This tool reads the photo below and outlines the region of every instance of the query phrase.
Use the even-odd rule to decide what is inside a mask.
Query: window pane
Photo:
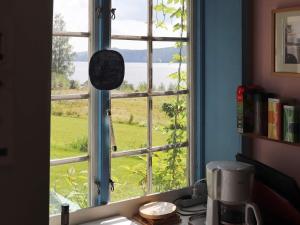
[[[154,42],[153,45],[154,50],[153,51],[153,89],[159,91],[174,90],[178,89],[178,81],[180,84],[179,89],[187,89],[187,73],[186,54],[187,56],[186,46],[176,47],[176,42]]]
[[[64,31],[81,32],[86,32],[89,30],[88,27],[88,8],[89,0],[54,0],[54,11],[53,16],[54,20],[57,15],[59,15],[63,20],[65,25],[64,26]],[[54,28],[55,30],[55,25]]]
[[[116,50],[121,53],[124,58],[125,62],[125,75],[123,84],[115,91],[118,92],[137,92],[135,91],[144,92],[147,90],[147,43],[143,41],[132,41],[112,40],[111,43],[112,48]]]
[[[188,179],[187,166],[187,148],[179,148],[177,149],[172,149],[165,152],[158,152],[154,153],[153,158],[153,192],[162,192],[182,188],[188,185],[187,177]]]
[[[174,1],[155,0],[153,7],[153,21],[154,19],[153,28],[153,36],[172,37],[186,37],[187,35],[186,26],[187,22],[186,11],[187,6],[186,5],[188,0],[180,1],[176,1],[179,3],[168,3],[171,2],[176,2]],[[183,23],[181,23],[181,16],[183,16]],[[184,4],[181,3],[184,2]],[[183,26],[180,25],[183,24]]]
[[[52,85],[51,83],[52,92],[56,93],[67,94],[73,93],[74,94],[82,92],[88,92],[88,38],[53,37],[52,52]]]
[[[61,210],[61,204],[66,203],[70,204],[70,212],[75,211],[79,209],[88,207],[88,162],[80,162],[82,163],[77,163],[58,166],[52,166],[50,169],[50,215],[60,214]]]
[[[116,8],[116,16],[115,20],[112,20],[112,35],[130,35],[145,36],[147,33],[147,0],[112,0],[112,8]]]
[[[171,96],[153,97],[153,130],[152,132],[153,136],[153,146],[158,146],[175,143],[186,142],[187,140],[187,95],[181,95],[177,96]],[[175,116],[177,114],[176,120],[177,122],[175,126]],[[178,128],[175,134],[175,127]]]
[[[118,158],[113,158],[111,161],[111,168],[112,178],[115,182],[115,191],[111,193],[111,201],[117,201],[145,195],[147,190],[147,186],[146,182],[147,178],[147,169],[146,167],[147,157],[143,155],[143,156],[124,157]]]
[[[51,159],[55,159],[85,155],[88,153],[88,100],[77,100],[75,101],[58,101],[52,102],[51,107]]]
[[[113,127],[115,135],[116,143],[118,151],[145,148],[147,145],[147,99],[145,98],[134,98],[130,99],[114,99],[111,101],[112,115]]]

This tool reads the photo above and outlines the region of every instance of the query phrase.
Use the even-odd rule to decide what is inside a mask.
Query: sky
[[[112,21],[112,34],[125,35],[147,35],[147,0],[112,0],[112,8],[116,8],[116,19]],[[74,32],[88,32],[88,0],[54,0],[54,14],[61,13],[66,23],[66,30]],[[112,48],[132,49],[146,49],[147,46],[146,42],[138,41],[119,41],[116,40],[112,41]],[[172,27],[176,21],[169,18],[167,18],[165,22],[168,28],[169,29],[158,29],[154,24],[153,31],[154,36],[168,36],[170,37],[179,36],[179,33],[175,33],[172,31]],[[70,42],[73,46],[73,50],[77,52],[82,51],[87,51],[88,47],[88,42],[87,38],[71,38]],[[174,46],[174,43],[168,42],[154,42],[154,48],[158,48]],[[154,14],[153,18],[161,18],[161,14]],[[159,2],[162,0],[156,0],[153,2]]]

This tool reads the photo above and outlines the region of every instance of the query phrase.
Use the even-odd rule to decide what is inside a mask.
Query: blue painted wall
[[[213,160],[234,160],[236,153],[241,150],[241,141],[236,129],[236,108],[235,93],[237,86],[242,83],[243,71],[243,52],[242,48],[243,42],[243,28],[242,30],[243,19],[242,0],[205,0],[204,8],[205,12],[205,72],[205,123],[204,133],[205,137],[204,149],[205,159],[206,163]]]

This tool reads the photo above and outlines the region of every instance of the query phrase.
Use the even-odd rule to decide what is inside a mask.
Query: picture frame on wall
[[[273,63],[273,75],[296,76],[300,78],[300,7],[296,8],[280,9],[273,10],[274,24],[274,44],[272,57]]]

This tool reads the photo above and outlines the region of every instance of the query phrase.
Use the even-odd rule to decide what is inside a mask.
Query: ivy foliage
[[[166,114],[170,121],[168,125],[164,127],[164,131],[168,136],[167,142],[175,147],[164,153],[156,153],[154,157],[157,158],[157,162],[159,166],[156,167],[153,172],[153,181],[154,189],[158,192],[181,188],[187,184],[187,170],[186,165],[187,153],[186,149],[178,146],[177,143],[181,143],[187,141],[187,105],[186,96],[177,95],[176,97],[169,102],[162,105],[161,110]],[[158,28],[168,29],[166,22],[168,17],[173,23],[173,32],[179,32],[181,39],[187,30],[187,19],[186,0],[159,0],[154,7],[156,14],[156,19],[155,23]],[[183,55],[183,48],[187,45],[183,42],[176,42],[175,46],[179,51],[173,55],[172,63],[177,63],[178,67],[177,72],[170,74],[169,78],[173,79],[176,83],[175,91],[178,91],[187,88],[187,73],[182,69],[182,64],[186,62],[186,56]]]

